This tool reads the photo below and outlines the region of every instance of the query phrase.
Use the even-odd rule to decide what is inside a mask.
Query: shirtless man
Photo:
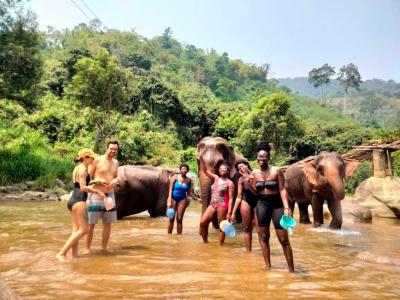
[[[103,227],[101,249],[106,250],[111,231],[111,223],[116,222],[117,218],[115,203],[114,190],[117,183],[117,172],[119,165],[118,161],[114,157],[116,156],[119,149],[119,143],[115,140],[110,140],[106,146],[106,153],[103,155],[96,158],[88,170],[89,175],[92,180],[89,184],[96,190],[96,193],[89,193],[87,198],[88,218],[88,233],[86,237],[86,247],[85,252],[89,254],[93,236],[94,228],[100,218],[102,218]],[[110,201],[112,205],[105,205],[105,201]]]

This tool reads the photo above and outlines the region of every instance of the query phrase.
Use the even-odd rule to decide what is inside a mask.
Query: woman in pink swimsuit
[[[200,222],[200,232],[202,236],[204,244],[208,242],[208,231],[209,223],[212,221],[215,211],[217,211],[218,223],[230,217],[232,211],[232,207],[234,187],[233,182],[228,178],[229,172],[229,166],[225,162],[221,162],[218,166],[217,170],[219,174],[217,175],[213,173],[206,169],[207,176],[214,180],[214,181],[211,187],[211,197],[210,204],[207,208],[202,215]],[[225,234],[220,228],[219,239],[220,245],[223,245],[225,238]],[[201,163],[205,164],[200,157]]]

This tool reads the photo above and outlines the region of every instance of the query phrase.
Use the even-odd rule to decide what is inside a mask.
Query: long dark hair
[[[235,164],[235,168],[237,172],[239,171],[238,168],[239,164],[245,164],[251,172],[252,170],[252,169],[248,161],[244,159],[240,159],[236,161]]]

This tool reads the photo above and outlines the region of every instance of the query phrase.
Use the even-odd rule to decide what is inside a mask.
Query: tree
[[[282,92],[278,92],[259,99],[251,111],[246,117],[238,132],[236,143],[245,157],[254,158],[256,154],[256,149],[259,142],[267,140],[273,143],[276,151],[282,153],[288,154],[289,151],[304,134],[304,127],[301,121],[290,109],[291,103],[291,99],[289,95]]]
[[[133,91],[130,97],[130,101],[127,112],[133,114],[140,110],[144,109],[152,113],[159,121],[164,127],[170,119],[178,124],[182,122],[184,118],[184,112],[181,104],[175,91],[167,87],[154,76],[143,76],[141,77],[137,77]]]
[[[326,88],[332,77],[335,73],[334,67],[329,66],[328,64],[324,64],[322,67],[318,68],[313,68],[309,73],[308,79],[309,83],[313,85],[316,89],[317,88],[321,86],[321,97],[320,101],[322,102],[324,97],[324,86],[326,92]]]
[[[16,0],[2,0],[0,3],[0,95],[3,97],[23,102],[28,106],[32,106],[35,95],[37,90],[36,87],[41,75],[42,67],[42,62],[39,51],[40,51],[41,38],[37,30],[37,24],[35,20],[35,16],[29,11],[25,11],[19,4],[23,1]]]
[[[116,59],[110,56],[107,51],[103,49],[95,58],[83,57],[75,64],[76,74],[72,77],[72,81],[65,91],[70,97],[79,99],[85,105],[94,108],[93,112],[93,116],[96,126],[96,130],[95,151],[98,151],[100,143],[108,137],[116,134],[117,123],[120,118],[119,111],[125,110],[129,97],[129,89],[128,82],[131,75],[127,70],[120,67]]]
[[[352,87],[357,89],[358,90],[361,83],[362,83],[361,76],[358,70],[358,67],[352,63],[351,63],[346,66],[343,66],[339,71],[337,75],[337,80],[339,80],[343,86],[344,90],[345,96],[343,104],[343,111],[344,115],[346,113],[347,97],[348,89]]]
[[[160,38],[160,47],[164,49],[168,49],[172,48],[172,36],[173,32],[171,28],[169,27],[167,27],[164,31],[161,37]]]
[[[88,57],[91,58],[92,56],[89,50],[87,49],[73,49],[69,51],[68,56],[65,60],[63,64],[67,71],[66,80],[71,80],[74,75],[75,75],[77,71],[75,65],[78,61],[79,60],[84,57]]]
[[[262,65],[260,65],[262,66],[258,68],[263,72],[264,75],[265,73],[265,80],[267,80],[269,75],[270,75],[271,69],[271,64],[267,63],[266,63]]]
[[[200,139],[206,136],[210,136],[213,132],[220,114],[220,110],[221,104],[207,87],[193,83],[188,83],[180,89],[178,96],[184,108],[186,116],[185,118],[185,122],[180,124],[180,128],[179,129],[181,138],[184,146],[189,146],[187,145],[195,146]]]

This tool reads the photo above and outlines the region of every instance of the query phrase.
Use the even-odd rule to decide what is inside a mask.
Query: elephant
[[[168,169],[160,167],[148,166],[141,166],[125,165],[118,168],[118,185],[115,193],[117,214],[117,218],[120,219],[126,216],[142,212],[148,210],[151,217],[156,217],[165,215],[167,200],[169,189],[169,177],[173,174],[179,172],[176,170]]]
[[[343,179],[351,176],[361,162],[354,160],[345,160],[338,154],[334,152],[322,152],[318,155],[309,157],[288,167],[285,172],[285,185],[288,195],[290,208],[291,206],[292,212],[297,201],[300,213],[300,223],[311,224],[308,212],[308,205],[311,204],[313,213],[313,227],[320,227],[323,223],[323,203],[326,198],[328,207],[332,217],[329,227],[333,229],[340,229],[343,221],[342,213],[341,202],[345,195]]]
[[[198,173],[202,204],[203,213],[210,203],[211,195],[211,190],[212,180],[206,175],[205,170],[206,167],[211,170],[217,171],[216,168],[217,164],[221,161],[226,161],[230,168],[230,172],[229,177],[235,182],[235,190],[237,190],[237,172],[235,168],[235,162],[240,159],[244,159],[244,157],[234,152],[233,148],[228,144],[226,140],[220,137],[205,137],[199,141],[197,148],[198,154]],[[199,159],[200,155],[203,159],[205,165],[201,164]],[[213,223],[214,227],[219,228],[217,223],[214,219]]]

